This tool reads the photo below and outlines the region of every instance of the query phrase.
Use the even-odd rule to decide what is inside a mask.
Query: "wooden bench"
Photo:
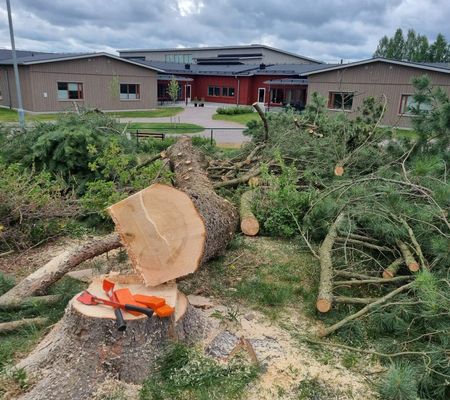
[[[159,139],[164,140],[166,135],[164,133],[150,132],[152,131],[135,130],[137,131],[130,133],[136,137],[136,141],[138,142],[140,138],[155,138]]]

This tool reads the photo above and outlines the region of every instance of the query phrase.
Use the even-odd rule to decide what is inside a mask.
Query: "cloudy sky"
[[[114,52],[118,49],[182,47],[216,45],[231,45],[257,43],[269,45],[329,62],[334,62],[342,58],[346,61],[370,57],[375,49],[380,37],[385,34],[392,35],[398,26],[406,30],[412,28],[433,40],[440,31],[450,40],[450,2],[446,0],[337,0],[333,1],[265,0],[11,0],[17,49],[63,52],[96,51]],[[0,48],[10,48],[5,0],[0,0]]]

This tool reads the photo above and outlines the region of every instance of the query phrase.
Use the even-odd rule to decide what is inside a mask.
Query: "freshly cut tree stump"
[[[245,192],[241,195],[240,204],[240,208],[239,212],[240,216],[240,224],[241,230],[245,235],[250,236],[254,236],[258,234],[259,230],[259,225],[258,221],[252,211],[252,206],[254,195],[254,190],[250,190]]]
[[[333,270],[331,254],[334,243],[338,233],[338,229],[345,215],[340,214],[331,226],[326,237],[325,238],[322,243],[319,250],[319,255],[321,270],[320,277],[318,298],[316,304],[316,308],[323,313],[328,312],[331,308],[333,299],[333,295],[332,291],[333,287],[332,281],[333,275]]]
[[[144,315],[136,316],[124,311],[123,315],[127,323],[127,330],[121,333],[116,329],[113,308],[103,305],[84,305],[76,300],[77,295],[69,304],[62,319],[27,358],[21,361],[16,367],[25,369],[27,373],[37,384],[20,398],[30,400],[68,400],[89,399],[99,385],[107,378],[117,379],[130,383],[140,383],[148,376],[155,365],[155,360],[162,352],[167,341],[179,338],[190,339],[201,333],[203,325],[198,312],[188,305],[186,297],[178,291],[175,283],[169,283],[153,288],[145,287],[138,276],[112,275],[107,278],[115,282],[117,288],[126,287],[130,288],[130,292],[165,297],[167,304],[175,307],[176,311],[174,316],[162,319],[155,316],[148,318]],[[95,279],[87,289],[93,294],[106,299],[101,279]]]
[[[238,216],[234,206],[228,201],[216,194],[202,166],[203,162],[199,153],[193,148],[189,138],[182,138],[166,151],[174,172],[176,188],[161,184],[155,184],[112,206],[108,209],[135,268],[143,278],[146,285],[155,286],[194,272],[206,261],[222,253],[231,239],[236,229]]]

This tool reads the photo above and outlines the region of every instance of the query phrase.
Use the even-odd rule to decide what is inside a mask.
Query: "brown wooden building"
[[[308,102],[311,101],[311,94],[317,92],[328,99],[328,109],[332,112],[343,112],[356,114],[357,109],[361,106],[364,99],[370,96],[381,99],[386,96],[387,106],[382,125],[411,128],[411,117],[410,106],[414,105],[413,96],[415,90],[411,82],[412,78],[427,74],[430,78],[433,86],[439,86],[450,96],[450,64],[444,63],[415,63],[375,58],[347,64],[332,66],[315,71],[306,72],[308,79]]]
[[[36,53],[36,54],[18,57],[19,70],[24,110],[32,112],[55,112],[74,108],[74,103],[88,107],[97,108],[103,110],[130,110],[149,109],[157,107],[157,78],[159,69],[128,60],[106,53],[76,54],[50,54]],[[0,106],[17,108],[16,92],[13,68],[11,59],[0,60]]]

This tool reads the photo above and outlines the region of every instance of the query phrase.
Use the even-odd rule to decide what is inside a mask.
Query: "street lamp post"
[[[6,0],[7,10],[8,15],[9,27],[11,42],[12,55],[14,71],[16,88],[19,122],[21,128],[24,128],[25,126],[24,110],[23,109],[21,91],[19,73],[17,62],[15,44],[13,26],[11,11],[10,0]]]

